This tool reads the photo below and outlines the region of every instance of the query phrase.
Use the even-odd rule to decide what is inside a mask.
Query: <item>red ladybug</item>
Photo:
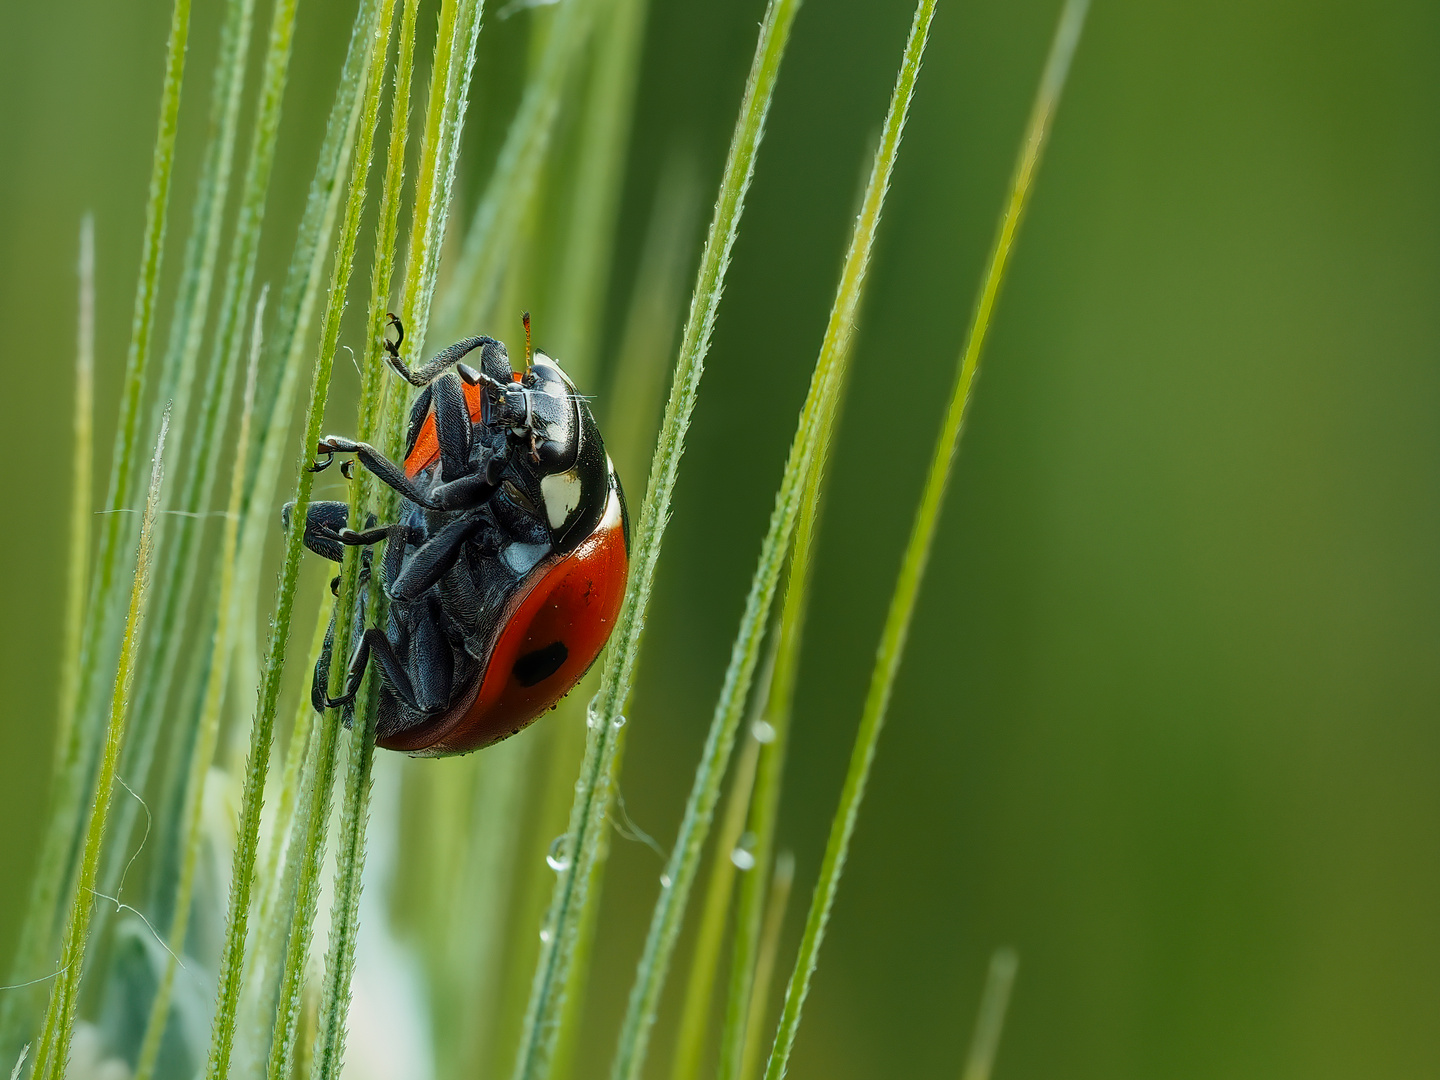
[[[342,697],[326,695],[333,625],[314,675],[312,698],[316,708],[351,706],[368,661],[381,665],[377,745],[418,755],[459,754],[483,748],[519,732],[565,697],[595,661],[614,627],[628,576],[629,524],[623,492],[588,404],[556,361],[537,350],[523,375],[512,372],[504,343],[480,335],[457,342],[415,372],[398,356],[404,328],[392,314],[398,338],[384,342],[390,363],[409,382],[423,388],[413,407],[404,466],[397,466],[369,445],[330,435],[320,442],[316,472],[329,466],[335,453],[353,453],[371,473],[405,497],[400,522],[359,531],[347,529],[347,504],[321,501],[309,507],[303,541],[316,553],[339,562],[345,545],[386,544],[380,572],[391,605],[388,628],[364,628],[363,604],[357,614],[358,641]],[[478,348],[480,371],[460,362]]]

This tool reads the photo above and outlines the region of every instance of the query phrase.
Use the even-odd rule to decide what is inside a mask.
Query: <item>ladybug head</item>
[[[542,476],[569,470],[574,467],[582,438],[582,426],[579,408],[580,399],[574,385],[555,360],[544,353],[536,352],[527,371],[517,382],[491,383],[493,389],[487,422],[507,429],[515,441],[526,446],[533,469]]]

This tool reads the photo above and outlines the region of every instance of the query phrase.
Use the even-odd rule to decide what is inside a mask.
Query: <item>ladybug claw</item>
[[[387,312],[385,320],[386,328],[393,325],[396,331],[396,339],[392,342],[387,336],[383,336],[383,347],[393,356],[398,356],[398,351],[404,340],[405,334],[403,325],[399,317],[393,313]]]
[[[346,480],[354,480],[354,459],[349,459],[342,463],[340,469],[341,474]]]
[[[326,449],[322,443],[321,446],[317,452],[324,455],[324,460],[317,460],[308,467],[308,471],[315,473],[321,472],[329,468],[333,463],[335,451],[330,449]]]

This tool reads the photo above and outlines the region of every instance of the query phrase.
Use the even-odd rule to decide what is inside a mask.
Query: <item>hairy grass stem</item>
[[[969,334],[961,354],[954,390],[936,446],[877,652],[876,663],[822,865],[766,1073],[767,1080],[783,1078],[845,860],[926,565],[980,355],[1018,227],[1085,17],[1089,0],[1066,0],[1023,140],[1016,171],[982,283]]]
[[[578,931],[585,918],[591,879],[612,794],[614,769],[622,740],[623,711],[629,696],[654,573],[678,469],[732,249],[798,0],[771,0],[763,22],[712,218],[635,538],[630,581],[607,656],[600,688],[586,718],[590,729],[566,841],[570,861],[559,875],[552,899],[514,1071],[515,1080],[533,1080],[546,1075],[555,1045]]]
[[[639,1080],[670,961],[759,654],[760,641],[812,468],[818,474],[832,428],[869,260],[926,41],[934,0],[923,0],[917,10],[863,201],[845,260],[835,300],[780,487],[709,732],[655,909],[631,994],[612,1072],[612,1080]]]
[[[300,855],[299,891],[281,975],[275,1027],[268,1068],[269,1080],[279,1080],[290,1075],[298,1027],[301,991],[317,905],[341,725],[340,713],[328,710],[317,731],[316,775],[311,793],[309,826]],[[322,355],[334,359],[364,208],[396,1],[380,0],[363,91],[355,150],[351,160],[348,193],[326,312],[322,325]],[[357,603],[360,550],[347,549],[335,617],[330,686],[332,697],[342,694]],[[297,500],[290,526],[291,538],[303,536],[307,506]],[[378,412],[371,401],[362,400],[361,418]],[[379,390],[374,371],[366,389],[372,399]],[[315,444],[307,437],[307,451]]]
[[[116,650],[107,629],[118,620],[118,585],[124,537],[130,533],[126,514],[110,513],[104,519],[83,635],[75,700],[61,767],[55,776],[47,822],[10,982],[29,982],[52,951],[63,915],[61,893],[70,878],[88,781],[100,748],[100,711],[93,706],[107,665]],[[106,509],[114,511],[126,506],[137,464],[137,431],[159,286],[191,7],[190,0],[175,0],[167,43],[157,136],[153,151],[141,255],[124,379],[122,385]],[[36,991],[7,994],[0,1004],[0,1048],[18,1044],[37,1002]]]
[[[255,307],[251,336],[251,349],[237,435],[233,449],[231,484],[221,545],[218,609],[221,615],[216,628],[202,709],[189,763],[184,815],[183,852],[179,881],[167,943],[167,957],[152,1004],[134,1074],[135,1080],[151,1080],[169,1015],[179,952],[184,951],[201,848],[201,824],[205,781],[215,750],[231,664],[229,660],[239,622],[235,616],[235,569],[246,466],[253,417],[255,393],[261,350],[263,321],[268,290],[263,290]]]
[[[219,968],[219,994],[206,1073],[207,1080],[224,1080],[228,1075],[239,1001],[262,804],[301,557],[303,528],[290,529],[277,590],[270,640],[256,707],[242,795],[240,822],[234,853],[226,932]],[[332,276],[330,301],[313,376],[299,465],[294,521],[303,522],[308,509],[314,476],[308,469],[311,453],[319,436],[338,336],[344,284],[348,284],[364,190],[348,190],[346,217],[354,220],[354,232],[342,232]],[[378,0],[365,0],[356,16],[369,30],[362,40],[371,41],[381,15]],[[360,120],[362,100],[357,97],[352,110],[346,142],[353,140]],[[366,85],[368,69],[356,85]]]
[[[749,992],[748,1007],[739,1071],[740,1080],[752,1080],[759,1068],[764,1020],[785,916],[792,889],[795,871],[795,860],[792,852],[784,850],[777,855],[766,896],[765,910]]]
[[[135,663],[141,643],[151,561],[154,523],[162,486],[165,442],[169,416],[163,418],[154,456],[147,499],[141,525],[139,548],[103,747],[82,848],[80,865],[66,923],[57,976],[53,985],[32,1074],[35,1080],[59,1080],[66,1072],[91,919],[95,902],[100,853],[124,736]]]

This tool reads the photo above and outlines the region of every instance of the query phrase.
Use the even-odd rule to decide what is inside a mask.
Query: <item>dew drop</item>
[[[551,941],[551,931],[547,928],[542,928],[539,935],[541,942],[547,944]]]
[[[611,723],[612,729],[617,730],[623,727],[626,722],[626,718],[622,715],[615,718]]]
[[[752,725],[751,732],[756,741],[764,745],[772,744],[776,737],[776,730],[773,725],[764,720],[757,720]]]
[[[731,851],[730,858],[733,865],[741,871],[750,871],[756,864],[754,849],[757,839],[753,832],[746,832],[740,838],[735,848]]]
[[[553,871],[560,873],[568,869],[570,865],[570,858],[566,846],[567,834],[562,834],[554,838],[550,845],[546,857],[546,863]]]
[[[672,884],[672,879],[669,874],[662,873],[659,880],[663,888],[669,889]]]

